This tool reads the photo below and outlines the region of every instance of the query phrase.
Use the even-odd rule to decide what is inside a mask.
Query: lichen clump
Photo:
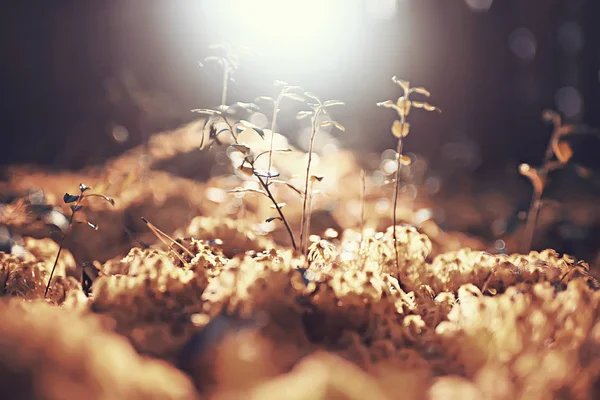
[[[211,220],[196,220],[190,229],[199,236],[180,240],[168,250],[133,248],[125,257],[95,264],[98,275],[87,298],[73,270],[59,266],[48,303],[62,305],[62,310],[41,303],[51,258],[32,255],[26,260],[4,254],[0,260],[3,294],[13,299],[0,302],[5,317],[2,332],[14,346],[0,346],[0,370],[16,372],[13,360],[20,358],[18,372],[35,383],[32,390],[12,385],[11,391],[38,390],[32,397],[58,398],[55,385],[76,368],[83,381],[67,388],[74,393],[95,393],[90,380],[100,379],[114,389],[108,397],[149,398],[189,398],[197,394],[223,398],[245,394],[249,398],[327,398],[331,397],[397,399],[398,387],[392,382],[404,382],[412,398],[456,398],[541,399],[561,397],[584,399],[598,397],[600,333],[598,282],[588,274],[588,265],[550,250],[522,255],[497,255],[466,249],[445,253],[430,259],[431,241],[411,225],[399,225],[396,234],[401,269],[397,270],[391,228],[383,232],[343,232],[339,239],[314,238],[308,260],[297,252],[276,248],[260,250],[269,241],[232,222],[211,227]],[[236,241],[256,249],[225,255],[223,244]],[[113,368],[103,356],[106,350],[130,367]],[[83,370],[77,365],[90,356],[96,360]],[[141,358],[136,353],[157,358],[160,362]],[[35,353],[36,364],[26,356]],[[30,248],[39,242],[28,240]]]

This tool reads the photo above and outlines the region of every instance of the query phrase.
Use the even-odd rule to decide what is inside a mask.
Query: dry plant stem
[[[224,106],[226,105],[227,91],[228,87],[229,73],[229,64],[227,60],[223,58],[222,60],[223,66],[222,90],[221,101],[221,105]]]
[[[401,159],[403,144],[402,137],[398,141],[396,158],[397,156],[397,163],[396,178],[394,184],[394,192],[393,211],[392,215],[393,219],[393,236],[394,248],[396,264],[396,270],[399,272],[397,277],[399,284],[401,284],[400,277],[400,264],[398,247],[397,242],[397,206],[399,186],[400,175],[401,165]],[[400,122],[404,125],[404,119]]]
[[[361,169],[361,175],[360,173],[362,186],[361,187],[361,214],[360,221],[361,237],[361,241],[362,243],[362,238],[365,227],[365,217],[366,195],[366,174],[364,169]]]
[[[276,121],[279,109],[279,106],[283,91],[278,97],[274,104],[273,114],[271,124],[271,135],[269,152],[268,165],[268,175],[271,175],[272,161],[272,157],[274,140]],[[269,181],[269,177],[267,177],[266,182],[268,185]]]
[[[269,198],[272,202],[276,209],[290,237],[292,244],[294,250],[298,249],[297,248],[294,236],[290,226],[281,209],[281,208],[275,199],[270,190],[269,185],[263,180],[261,176],[255,173],[255,175],[258,179],[262,187]]]
[[[181,249],[191,257],[194,258],[195,256],[193,253],[181,244],[164,232],[151,223],[145,218],[141,217],[143,221],[155,235],[160,240],[170,249],[172,249],[172,245],[174,244],[181,248]],[[185,261],[176,253],[175,254],[185,265]],[[163,238],[163,237],[169,240],[171,244],[167,243]]]
[[[317,128],[317,122],[318,112],[315,112],[312,119],[312,128],[309,145],[307,166],[305,183],[304,188],[304,196],[302,212],[301,225],[301,235],[300,242],[302,254],[306,254],[307,247],[305,246],[309,232],[306,232],[307,224],[307,218],[310,218],[310,215],[307,216],[308,193],[310,176],[310,168],[312,160],[312,156],[314,140],[316,136]]]
[[[63,234],[61,240],[59,244],[59,249],[56,256],[46,288],[45,287],[44,297],[46,297],[58,262],[64,243],[65,239],[71,228],[75,213],[72,208],[71,212],[71,216],[69,218],[67,232]],[[74,206],[76,210],[84,196],[82,194],[78,199]]]
[[[552,144],[552,137],[546,149],[543,167],[540,172],[540,178],[543,184],[541,190],[534,189],[530,206],[527,216],[527,221],[523,239],[521,253],[530,253],[534,235],[541,206],[541,201],[545,184],[549,170],[549,164],[553,154]]]

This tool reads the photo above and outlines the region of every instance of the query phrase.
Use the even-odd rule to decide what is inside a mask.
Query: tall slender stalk
[[[397,241],[397,206],[399,186],[401,166],[401,159],[403,147],[403,142],[402,138],[399,138],[396,153],[396,159],[397,163],[396,176],[394,184],[394,196],[392,217],[393,221],[393,237],[395,257],[397,269],[399,274],[400,268],[400,262],[398,246]],[[401,124],[404,125],[404,118],[401,118]],[[400,278],[398,275],[398,282],[400,282]]]
[[[410,87],[410,82],[398,79],[394,76],[391,80],[403,89],[403,96],[399,97],[397,101],[388,100],[383,102],[377,103],[378,106],[395,109],[400,119],[393,122],[391,132],[398,140],[396,155],[396,159],[397,165],[394,183],[394,194],[392,218],[393,224],[393,237],[395,258],[399,284],[402,285],[400,278],[400,260],[398,247],[397,228],[397,208],[400,174],[403,163],[410,164],[410,159],[405,160],[402,154],[403,146],[403,138],[409,135],[410,125],[406,120],[411,108],[423,109],[426,111],[441,111],[440,109],[426,102],[418,101],[414,101],[409,98],[411,94],[418,94],[426,97],[430,97],[430,92],[422,87]]]
[[[300,244],[302,253],[305,254],[307,249],[306,244],[309,233],[307,230],[309,224],[307,220],[311,218],[307,211],[309,192],[310,170],[312,158],[314,143],[318,127],[317,126],[317,119],[320,112],[320,108],[312,115],[311,126],[311,134],[309,143],[307,167],[304,188],[304,193],[301,223],[301,233]]]
[[[101,194],[94,193],[90,194],[85,193],[92,188],[80,183],[79,188],[80,190],[80,194],[75,196],[65,192],[63,199],[65,203],[73,203],[75,204],[70,204],[71,214],[68,220],[68,224],[66,232],[62,236],[59,244],[59,248],[44,292],[44,297],[46,297],[57,265],[63,248],[65,239],[72,229],[75,213],[80,210],[83,206],[81,205],[84,200],[89,197],[98,197],[108,202],[114,206],[114,200],[111,198]],[[85,221],[89,226],[96,230],[98,229],[98,226],[88,221]]]
[[[47,297],[47,295],[59,258],[62,251],[65,239],[68,233],[70,232],[75,213],[72,208],[72,212],[69,218],[67,231],[62,236],[59,245],[59,249],[56,256],[47,284],[46,289],[45,287],[44,297]],[[75,210],[79,206],[83,197],[81,195],[75,204]]]
[[[221,101],[220,105],[222,106],[226,105],[229,76],[230,68],[229,63],[226,58],[222,58],[221,60],[223,68],[222,87]]]
[[[542,168],[538,171],[537,176],[539,180],[538,184],[532,182],[534,187],[533,191],[532,198],[527,216],[527,221],[521,246],[521,251],[523,254],[530,252],[533,241],[538,218],[541,207],[541,201],[547,180],[548,173],[553,166],[551,162],[553,155],[553,151],[552,144],[553,138],[551,138],[546,149]],[[524,169],[525,163],[521,167],[522,173],[527,172]]]
[[[281,93],[277,98],[274,103],[272,118],[271,125],[271,134],[269,151],[268,160],[268,167],[267,171],[269,176],[267,176],[266,180],[267,185],[271,174],[272,164],[272,157],[274,141],[276,121],[279,110],[280,101],[282,96],[283,89]]]
[[[297,248],[294,235],[288,222],[283,213],[280,205],[278,204],[270,190],[269,185],[265,182],[261,176],[255,173],[255,176],[258,178],[259,182],[269,198],[272,202],[279,215],[279,216],[285,227],[291,240],[293,249],[296,250]]]

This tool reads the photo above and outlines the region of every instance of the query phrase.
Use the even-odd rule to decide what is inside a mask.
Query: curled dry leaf
[[[400,163],[405,166],[407,166],[411,165],[412,161],[411,158],[405,155],[401,155],[399,159]]]
[[[328,107],[341,105],[341,106],[345,105],[345,103],[341,101],[337,100],[328,100],[323,103],[323,107]]]
[[[334,126],[338,129],[343,132],[345,132],[345,127],[336,121],[329,120],[327,121],[322,122],[318,125],[321,127]]]
[[[298,120],[300,120],[310,116],[312,116],[313,112],[309,111],[301,111],[297,113],[296,118]]]
[[[386,100],[388,101],[380,102],[379,102],[375,104],[379,107],[393,108],[395,105],[395,103],[391,100]]]
[[[249,176],[253,176],[254,174],[254,169],[251,167],[244,164],[241,165],[236,168],[242,173],[245,175]]]
[[[573,154],[573,151],[571,147],[568,142],[557,140],[552,140],[552,148],[554,153],[556,157],[562,164],[566,164],[571,158]]]
[[[64,204],[65,203],[70,203],[75,202],[81,197],[78,195],[72,195],[68,193],[65,193],[63,197]]]
[[[259,96],[253,101],[257,102],[260,101],[264,101],[275,102],[275,101],[272,97],[266,96]]]
[[[429,97],[431,96],[431,93],[423,87],[417,87],[410,89],[409,93],[416,93]]]
[[[220,111],[208,109],[192,109],[191,112],[208,115],[220,115],[221,113]]]
[[[304,102],[305,100],[305,98],[295,93],[286,93],[281,97],[287,98],[298,101]]]
[[[281,209],[286,206],[286,203],[284,202],[279,202],[281,203],[277,203],[277,205],[273,204],[270,205],[270,208],[274,209],[278,208]]]
[[[393,76],[392,79],[393,82],[397,84],[402,88],[405,93],[407,93],[409,92],[410,82],[405,80],[401,80],[399,79],[395,76]]]
[[[250,188],[235,188],[237,189],[229,190],[228,193],[244,193],[251,192],[260,194],[264,195],[268,195],[267,194],[264,190],[260,189]]]
[[[314,100],[320,105],[321,105],[321,102],[317,95],[311,92],[305,92],[304,95]]]

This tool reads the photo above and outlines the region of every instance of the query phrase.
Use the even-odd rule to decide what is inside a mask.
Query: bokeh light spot
[[[509,37],[509,46],[511,50],[516,56],[525,61],[531,61],[535,58],[537,46],[535,36],[528,29],[524,28],[518,28],[511,33]]]
[[[125,127],[121,125],[117,125],[113,127],[112,132],[112,136],[115,141],[121,144],[125,143],[128,140],[129,136],[129,132],[126,127]]]
[[[465,0],[465,1],[467,5],[471,10],[479,12],[483,12],[488,11],[491,7],[493,3],[493,0]]]
[[[582,112],[583,100],[579,90],[574,87],[570,86],[560,88],[555,95],[555,102],[558,110],[563,113],[567,117],[574,117],[578,115]]]

